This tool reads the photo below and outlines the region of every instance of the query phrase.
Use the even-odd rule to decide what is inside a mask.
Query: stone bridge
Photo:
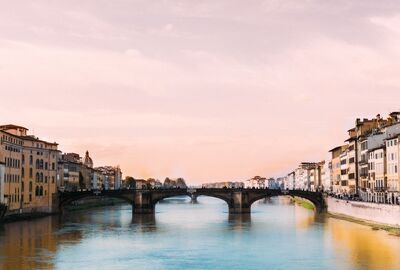
[[[74,201],[95,196],[106,196],[124,200],[133,205],[133,212],[136,214],[153,214],[155,211],[155,205],[162,199],[178,196],[188,196],[195,200],[199,196],[207,196],[221,199],[227,203],[230,214],[235,214],[250,213],[252,204],[256,201],[267,197],[282,196],[294,196],[303,198],[308,200],[314,204],[317,211],[320,212],[325,209],[325,202],[322,193],[296,190],[289,190],[253,189],[230,189],[226,188],[218,189],[210,188],[188,189],[149,189],[96,191],[70,192],[60,192],[58,198],[59,211],[62,212],[63,208]]]

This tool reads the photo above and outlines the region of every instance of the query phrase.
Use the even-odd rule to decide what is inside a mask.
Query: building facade
[[[4,195],[4,201],[8,206],[9,213],[20,213],[34,211],[48,212],[52,211],[53,206],[54,196],[57,191],[56,184],[58,149],[58,144],[42,140],[32,135],[27,134],[28,128],[15,125],[4,125],[0,127],[0,158],[4,163],[4,184],[2,192]]]
[[[395,136],[387,138],[385,142],[386,144],[386,154],[387,176],[387,180],[388,192],[400,192],[400,179],[398,170],[400,165],[399,160],[399,141],[400,135],[395,135]]]

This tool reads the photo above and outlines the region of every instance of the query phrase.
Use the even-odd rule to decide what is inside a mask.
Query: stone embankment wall
[[[327,203],[327,209],[329,213],[336,214],[345,215],[353,218],[385,224],[395,226],[400,226],[400,205],[393,205],[359,202],[341,200],[334,198],[329,197],[326,199]]]

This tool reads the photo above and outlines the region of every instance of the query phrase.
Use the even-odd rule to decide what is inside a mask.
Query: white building
[[[286,178],[285,187],[284,187],[285,189],[294,190],[295,188],[295,173],[294,171],[290,173],[289,173]]]
[[[399,192],[400,190],[400,180],[398,171],[399,165],[399,135],[395,135],[395,136],[387,138],[385,142],[386,144],[386,151],[387,181],[387,187],[389,192]]]
[[[276,179],[271,177],[271,179],[270,177],[267,181],[267,187],[270,189],[278,189],[279,187],[278,183]]]
[[[266,186],[266,178],[258,176],[256,176],[252,178],[245,181],[245,188],[263,188],[263,190]]]
[[[376,148],[369,151],[370,155],[370,169],[369,173],[370,177],[369,178],[371,182],[372,188],[372,189],[376,191],[380,191],[384,189],[386,186],[385,179],[386,159],[385,146],[381,146]]]
[[[359,172],[360,186],[361,190],[371,191],[374,188],[370,184],[371,182],[369,177],[370,165],[369,159],[370,155],[369,153],[371,149],[374,149],[383,145],[386,134],[380,131],[376,131],[371,134],[361,139],[360,140],[360,144],[359,167]]]
[[[331,191],[332,189],[332,162],[330,162],[324,161],[324,163],[320,165],[322,165],[321,171],[322,185],[323,190],[327,191]]]

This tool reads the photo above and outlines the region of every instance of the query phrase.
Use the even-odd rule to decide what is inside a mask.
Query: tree
[[[178,178],[176,182],[177,187],[182,188],[187,188],[187,186],[184,179],[182,178]]]
[[[131,188],[135,188],[136,182],[135,184],[135,179],[133,177],[129,176],[128,175],[125,179],[125,183],[126,187]]]

